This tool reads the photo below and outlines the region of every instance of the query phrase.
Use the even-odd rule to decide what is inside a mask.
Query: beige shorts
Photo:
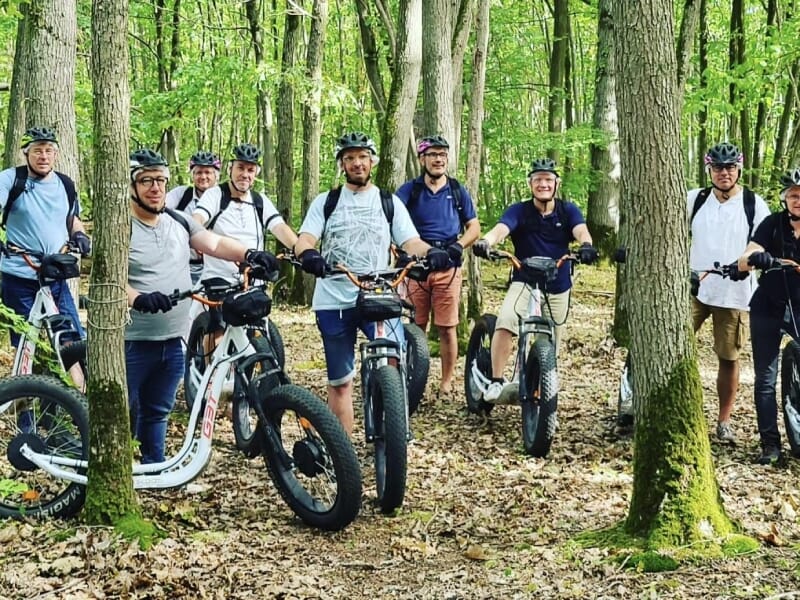
[[[747,325],[746,319],[747,315],[746,311],[736,309],[716,307],[707,305],[693,298],[692,307],[692,313],[694,332],[698,331],[707,318],[711,315],[713,328],[714,350],[718,357],[723,360],[734,361],[738,360],[740,352],[744,344]]]
[[[528,304],[531,294],[530,288],[523,283],[515,281],[510,285],[499,313],[496,324],[496,329],[506,329],[516,336],[518,331],[519,316],[528,315]],[[566,329],[564,324],[568,313],[570,290],[557,294],[550,294],[547,302],[543,302],[542,309],[542,314],[551,318],[556,324],[556,345],[562,339]]]

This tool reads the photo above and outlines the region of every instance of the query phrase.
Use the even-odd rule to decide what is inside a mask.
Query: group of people
[[[271,201],[252,189],[261,167],[261,151],[251,143],[235,146],[227,162],[227,181],[219,182],[223,162],[213,152],[199,151],[189,159],[192,186],[179,186],[167,192],[171,172],[164,157],[150,149],[138,149],[130,155],[130,203],[132,219],[127,295],[132,317],[125,333],[127,380],[134,434],[140,443],[142,462],[163,462],[167,423],[184,368],[183,340],[189,321],[189,300],[173,303],[167,294],[176,288],[186,289],[202,278],[221,277],[232,282],[239,273],[237,262],[248,261],[273,272],[279,267],[276,257],[265,250],[265,230],[294,252],[305,271],[318,277],[312,303],[326,358],[328,404],[350,434],[354,421],[352,397],[357,330],[372,338],[375,324],[361,320],[355,307],[358,289],[342,278],[326,278],[333,264],[346,264],[353,272],[369,272],[389,267],[391,244],[414,256],[425,257],[432,272],[425,282],[410,281],[407,293],[416,310],[416,321],[424,330],[432,316],[439,333],[442,370],[439,392],[445,395],[452,391],[456,360],[462,254],[471,245],[476,256],[488,258],[490,249],[510,236],[516,257],[565,255],[572,241],[578,241],[581,262],[591,263],[599,258],[581,211],[575,204],[557,197],[560,179],[554,160],[534,159],[527,175],[531,198],[512,205],[484,237],[468,189],[448,174],[449,144],[440,134],[423,138],[416,147],[421,174],[392,193],[381,190],[370,180],[379,155],[374,141],[362,132],[350,132],[337,139],[333,156],[345,183],[315,198],[296,234],[282,218]],[[711,148],[705,158],[712,187],[689,192],[687,208],[692,221],[691,267],[704,269],[709,263],[738,261],[738,270],[730,280],[704,278],[692,308],[695,330],[710,316],[714,324],[714,347],[719,359],[717,385],[720,402],[717,435],[722,442],[735,441],[730,417],[738,385],[739,364],[748,304],[756,374],[756,405],[763,450],[758,462],[772,463],[780,457],[775,396],[777,353],[782,328],[797,336],[796,319],[785,310],[795,295],[797,274],[766,272],[754,296],[750,268],[769,269],[774,257],[800,257],[800,168],[782,179],[785,211],[771,216],[764,200],[739,184],[743,158],[737,147],[726,143]],[[26,130],[21,143],[28,175],[19,201],[8,202],[18,171],[12,168],[0,173],[0,200],[9,242],[46,254],[57,252],[69,238],[87,255],[92,247],[79,217],[80,204],[68,201],[70,184],[54,168],[59,151],[55,131],[42,127]],[[489,402],[499,397],[506,382],[503,376],[516,334],[518,317],[529,302],[524,283],[514,280],[505,296],[491,344],[492,381],[484,396]],[[16,312],[26,316],[37,289],[36,274],[14,256],[2,258],[2,301]],[[568,264],[547,285],[549,300],[543,309],[557,324],[556,341],[563,336],[572,283]],[[77,330],[83,333],[73,301],[65,286],[53,286],[59,309],[73,318]],[[386,328],[402,338],[402,326]],[[217,317],[212,326],[221,331],[225,324]]]

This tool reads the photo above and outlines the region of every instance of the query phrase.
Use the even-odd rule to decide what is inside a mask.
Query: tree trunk
[[[453,95],[452,40],[454,17],[453,3],[448,0],[427,0],[422,3],[422,67],[423,89],[423,135],[441,135],[450,140],[455,140],[456,123],[453,108]],[[458,165],[458,147],[451,142],[449,157],[450,168],[454,171]]]
[[[328,19],[328,0],[313,0],[311,25],[306,58],[306,76],[311,89],[303,105],[302,199],[301,213],[305,216],[313,199],[319,194],[320,186],[321,97],[322,85],[322,65],[324,53],[325,30]],[[294,278],[292,301],[296,304],[310,304],[314,287],[314,277],[308,274],[298,272]]]
[[[25,15],[27,11],[27,5],[23,3],[19,7],[21,15],[17,25],[17,35],[15,43],[15,53],[8,109],[8,115],[4,141],[5,145],[3,165],[5,169],[17,165],[19,157],[19,143],[25,128],[26,99],[30,71],[28,64],[28,45],[26,39]]]
[[[451,145],[460,148],[461,127],[464,99],[463,76],[464,60],[469,41],[472,24],[477,3],[476,0],[458,0],[458,9],[453,22],[453,37],[451,45],[451,67],[453,82],[453,116],[455,125],[452,138],[447,138]]]
[[[760,95],[757,110],[754,136],[752,147],[744,150],[746,156],[749,151],[750,157],[749,167],[750,171],[750,187],[758,188],[760,181],[761,165],[762,165],[760,148],[766,126],[768,108],[766,99],[771,96],[772,81],[763,86],[763,94]],[[775,29],[777,14],[777,0],[769,0],[767,10],[767,25],[766,46],[769,51],[774,51],[775,37]]]
[[[376,177],[376,184],[385,190],[396,190],[406,179],[406,159],[410,137],[413,136],[413,120],[417,99],[420,77],[422,54],[422,32],[421,28],[422,16],[422,0],[399,0],[398,9],[397,30],[406,33],[397,38],[397,45],[390,92],[387,104],[386,117],[382,126],[380,156]]]
[[[672,12],[663,10],[663,3],[656,0],[614,0],[614,22],[627,24],[615,29],[617,85],[622,168],[621,189],[632,225],[638,233],[631,238],[626,268],[635,396],[634,478],[630,509],[624,527],[628,534],[646,539],[649,547],[677,546],[731,533],[733,528],[724,510],[712,462],[689,314],[688,263],[688,230],[685,214],[685,195],[680,136],[680,105],[675,74],[677,69]],[[664,264],[676,265],[675,276],[665,281],[662,276]],[[652,169],[653,164],[663,165],[663,169]]]
[[[256,98],[258,133],[258,143],[263,152],[262,179],[265,183],[265,188],[268,194],[274,189],[275,175],[275,165],[272,134],[273,123],[272,104],[269,94],[268,83],[259,77],[256,93]],[[248,0],[245,4],[246,15],[254,53],[256,68],[260,69],[265,66],[265,51],[259,9],[260,3],[253,0]]]
[[[370,86],[374,111],[379,122],[383,121],[386,105],[386,98],[380,68],[380,59],[381,55],[373,28],[370,23],[374,20],[370,18],[367,0],[355,0],[358,16],[358,20],[361,37],[365,70]]]
[[[95,209],[93,264],[89,294],[88,365],[91,376],[87,382],[90,418],[90,454],[87,495],[84,516],[89,523],[112,524],[124,516],[138,514],[139,510],[132,483],[132,453],[123,337],[128,314],[126,289],[128,266],[129,235],[119,235],[130,230],[128,151],[130,102],[128,83],[128,0],[92,0],[92,69],[94,108],[93,138],[95,154],[94,185],[99,201]]]
[[[687,74],[689,70],[700,11],[700,0],[684,0],[683,14],[678,42],[677,51],[678,68],[677,73],[677,87],[679,96],[682,100]]]
[[[568,38],[568,23],[569,15],[568,0],[553,0],[553,16],[554,20],[552,52],[550,57],[549,74],[548,121],[548,132],[553,133],[561,133],[563,125],[564,104],[566,95],[565,70],[569,39]],[[558,160],[558,153],[552,148],[549,154],[554,160]]]
[[[699,39],[698,56],[700,80],[700,87],[703,91],[708,89],[708,52],[709,36],[707,18],[707,0],[701,0],[700,7]],[[698,134],[696,151],[698,158],[704,156],[708,146],[708,115],[707,104],[704,103],[701,108],[698,114]],[[704,162],[701,160],[697,160],[697,182],[699,186],[706,186],[706,175]]]
[[[470,97],[470,117],[468,131],[466,185],[471,193],[477,214],[480,194],[481,157],[483,153],[483,141],[482,128],[484,116],[484,99],[488,46],[490,34],[490,11],[488,2],[480,2],[476,8],[475,19],[475,45],[472,64],[472,85]],[[478,263],[470,251],[464,254],[467,277],[467,303],[464,323],[479,317],[483,313],[482,281]]]

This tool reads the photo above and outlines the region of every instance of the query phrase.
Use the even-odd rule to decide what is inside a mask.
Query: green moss
[[[140,549],[147,550],[156,542],[166,536],[154,524],[136,515],[129,515],[121,518],[114,523],[114,527],[116,532],[126,539],[133,540],[138,540]]]
[[[640,572],[660,572],[676,570],[681,564],[673,558],[664,554],[652,551],[646,551],[628,557],[627,566],[635,569]]]
[[[732,557],[755,552],[761,548],[760,544],[756,539],[746,536],[738,534],[735,534],[728,537],[722,544],[722,554],[727,557]]]

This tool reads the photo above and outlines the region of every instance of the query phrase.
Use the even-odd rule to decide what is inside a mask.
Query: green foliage
[[[165,532],[161,531],[151,522],[143,519],[137,515],[129,515],[121,518],[114,523],[114,528],[120,535],[126,539],[138,541],[140,549],[144,551],[147,550],[160,539],[166,537]]]

